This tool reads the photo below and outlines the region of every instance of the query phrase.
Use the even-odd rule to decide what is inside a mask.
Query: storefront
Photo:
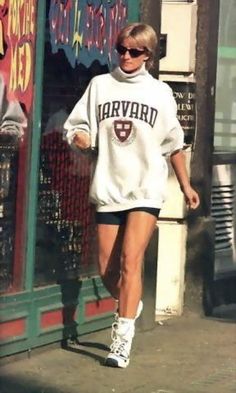
[[[161,2],[156,0],[41,0],[2,0],[0,4],[0,293],[1,297],[0,316],[0,356],[9,355],[106,327],[111,323],[114,303],[99,279],[96,264],[97,254],[93,207],[88,202],[88,193],[91,158],[72,151],[64,141],[62,132],[65,119],[93,76],[108,71],[116,64],[115,37],[120,28],[129,21],[141,20],[151,24],[159,31]],[[166,37],[166,49],[161,47],[162,59],[152,72],[172,85],[178,107],[178,115],[185,132],[185,140],[190,150],[188,168],[193,184],[201,196],[201,206],[195,214],[183,215],[184,201],[176,182],[174,190],[175,197],[173,214],[163,209],[158,232],[150,247],[156,250],[158,244],[158,272],[156,276],[157,260],[147,253],[147,274],[144,278],[147,298],[152,307],[145,307],[143,319],[154,318],[154,311],[166,315],[181,314],[184,301],[195,299],[203,303],[205,314],[211,314],[214,307],[235,301],[235,145],[235,36],[231,34],[235,25],[235,0],[226,2],[215,0],[213,8],[204,0],[192,1],[162,1],[162,37]],[[182,13],[184,8],[187,24],[180,30],[176,12]],[[168,247],[171,236],[173,247]],[[169,13],[169,7],[178,8]],[[195,35],[198,42],[195,49]],[[199,294],[203,290],[203,300]],[[181,211],[179,216],[176,205]]]
[[[126,22],[139,19],[139,1],[126,0],[98,1],[77,0],[73,1],[45,0],[41,1],[31,0],[20,1],[7,0],[0,2],[0,109],[1,121],[0,144],[0,262],[1,320],[0,328],[1,356],[12,354],[107,326],[110,322],[114,304],[102,285],[97,273],[96,262],[96,241],[93,208],[87,201],[90,166],[90,158],[71,151],[63,140],[62,129],[64,121],[77,100],[81,97],[90,79],[96,74],[107,72],[116,62],[116,54],[114,48],[116,34]]]

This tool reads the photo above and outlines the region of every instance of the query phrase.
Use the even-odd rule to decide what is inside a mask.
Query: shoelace
[[[117,335],[118,323],[115,321],[112,325],[111,338],[113,342],[112,343],[110,347],[110,348],[112,352],[122,356],[126,358],[129,356],[129,352],[126,347],[128,343],[128,341],[124,339],[120,340],[122,339]]]
[[[128,344],[124,341],[115,340],[111,345],[111,347],[110,347],[112,352],[117,354],[118,355],[122,356],[126,358],[128,357],[128,352],[126,348],[126,344]]]
[[[115,341],[117,339],[117,335],[118,323],[116,320],[112,325],[111,336],[112,341]]]

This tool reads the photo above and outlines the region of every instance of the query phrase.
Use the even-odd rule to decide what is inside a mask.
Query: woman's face
[[[135,72],[137,70],[143,65],[145,61],[149,58],[143,47],[138,47],[136,41],[131,37],[125,38],[121,45],[117,47],[117,50],[119,54],[119,63],[120,67],[124,72],[129,73]],[[136,49],[133,53],[132,49]],[[126,49],[131,49],[131,53],[130,51]]]

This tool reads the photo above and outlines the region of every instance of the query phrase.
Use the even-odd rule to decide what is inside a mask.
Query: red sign
[[[27,112],[32,105],[33,85],[34,51],[35,47],[36,15],[36,0],[26,0],[22,1],[12,0],[2,0],[0,3],[0,71],[4,79],[7,90],[8,99],[10,100],[14,98],[25,105]]]

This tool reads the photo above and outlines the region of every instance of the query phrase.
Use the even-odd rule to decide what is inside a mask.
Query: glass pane
[[[78,1],[68,2],[59,2],[53,0],[47,1],[45,45],[42,115],[42,129],[40,151],[39,192],[38,199],[35,282],[35,286],[44,285],[68,278],[74,278],[83,275],[87,276],[96,272],[96,232],[94,222],[94,207],[88,203],[88,195],[92,157],[73,151],[63,139],[62,134],[64,122],[75,104],[82,95],[91,79],[95,75],[107,72],[115,61],[114,41],[117,31],[127,22],[127,1],[99,2]]]
[[[36,1],[27,2],[27,7],[22,2],[2,1],[0,5],[0,292],[15,292],[24,289],[24,270],[25,214],[25,210],[28,164],[27,158],[29,154],[31,123],[32,100],[33,92],[33,73],[35,42],[36,19]]]
[[[216,151],[232,151],[236,152],[236,0],[220,1],[220,20],[219,33],[218,52],[217,73],[216,96],[215,131],[214,144]]]

